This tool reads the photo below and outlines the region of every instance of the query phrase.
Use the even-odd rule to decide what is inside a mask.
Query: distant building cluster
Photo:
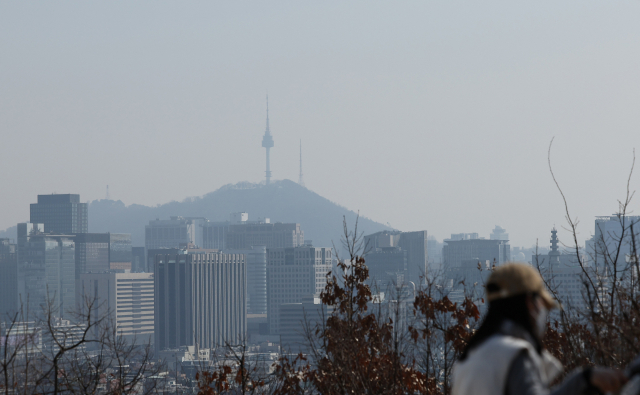
[[[128,341],[151,342],[159,356],[182,358],[178,363],[185,369],[192,369],[218,347],[248,343],[295,353],[305,351],[305,333],[302,321],[318,323],[332,312],[319,302],[329,274],[336,270],[336,251],[327,246],[314,246],[298,223],[282,223],[266,218],[250,220],[247,212],[230,213],[227,221],[213,221],[203,217],[175,216],[150,220],[146,226],[144,246],[133,246],[130,233],[89,233],[88,206],[75,194],[39,195],[30,208],[30,222],[17,224],[17,240],[0,239],[0,310],[4,322],[21,309],[36,317],[46,307],[52,309],[59,323],[73,328],[74,311],[109,317],[119,334]],[[558,284],[558,297],[581,306],[581,276],[604,260],[622,226],[616,216],[596,218],[595,235],[580,254],[582,267],[573,251],[561,251],[556,229],[551,230],[550,248],[510,248],[508,231],[497,225],[486,239],[477,233],[456,233],[440,242],[425,230],[406,232],[388,230],[364,235],[363,246],[375,303],[383,311],[394,310],[403,321],[397,325],[405,325],[416,293],[429,280],[440,279],[451,299],[457,301],[468,295],[479,295],[491,269],[512,260],[525,261],[538,267]],[[621,259],[629,260],[634,251],[623,251]],[[273,146],[271,136],[267,133],[265,149]]]

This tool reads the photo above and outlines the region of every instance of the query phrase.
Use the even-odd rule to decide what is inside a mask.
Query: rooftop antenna
[[[270,132],[269,123],[268,93],[266,99],[267,111],[266,124],[266,128],[262,143],[262,147],[266,148],[266,185],[270,184],[271,175],[270,164],[270,150],[274,145],[273,139]]]
[[[300,185],[304,187],[305,186],[303,178],[302,165],[302,156],[301,143],[301,139],[300,142],[300,161],[299,168],[300,166],[299,181],[298,180],[299,185]]]
[[[110,200],[109,186],[107,184],[106,189],[106,200]]]

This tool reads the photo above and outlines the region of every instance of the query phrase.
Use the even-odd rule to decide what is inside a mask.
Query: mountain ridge
[[[343,216],[352,227],[359,214],[331,201],[312,191],[290,180],[273,181],[270,185],[241,182],[234,184],[227,184],[214,191],[199,197],[189,197],[180,202],[174,201],[152,207],[136,204],[126,206],[123,202],[103,199],[89,202],[89,232],[131,233],[134,246],[144,246],[144,227],[152,219],[167,219],[171,216],[196,217],[204,217],[212,221],[226,221],[231,213],[243,211],[249,213],[249,220],[268,218],[273,222],[300,223],[305,233],[305,240],[312,240],[315,246],[326,247],[339,246],[343,231],[342,224]],[[392,228],[360,215],[358,222],[358,229],[366,234]]]

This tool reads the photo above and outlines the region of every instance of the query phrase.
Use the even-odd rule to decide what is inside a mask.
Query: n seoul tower
[[[266,148],[266,185],[270,184],[271,175],[270,164],[270,150],[274,145],[273,139],[270,132],[269,125],[269,115],[268,98],[267,94],[267,107],[266,128],[265,133],[263,137],[262,143],[262,147]]]

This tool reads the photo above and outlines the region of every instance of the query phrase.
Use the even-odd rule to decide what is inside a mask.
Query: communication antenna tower
[[[299,182],[298,180],[299,185],[303,186],[304,188],[305,184],[303,179],[302,162],[302,154],[301,143],[301,139],[300,141],[300,158],[299,165],[300,169],[299,178]]]

